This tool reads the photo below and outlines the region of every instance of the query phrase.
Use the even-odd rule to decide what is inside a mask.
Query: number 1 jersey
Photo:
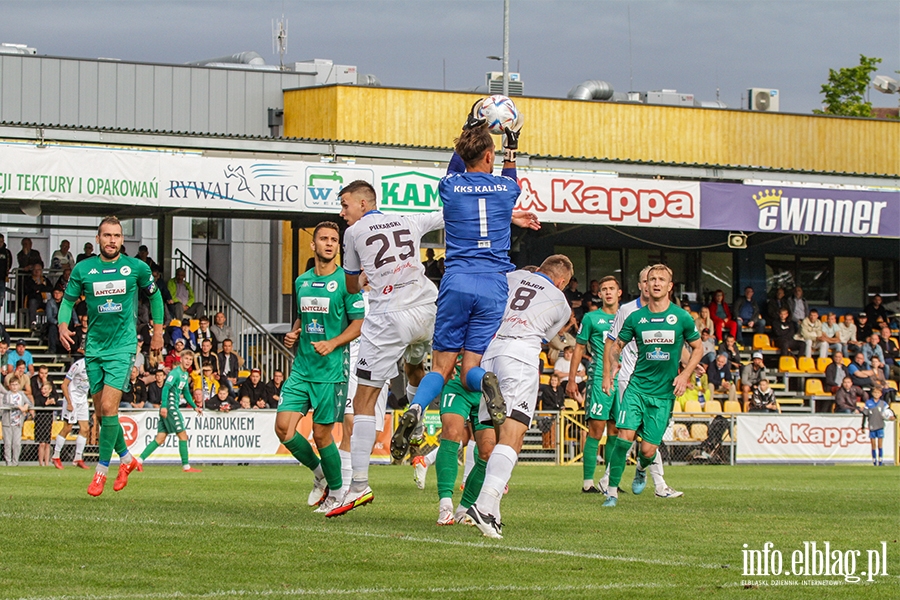
[[[437,288],[425,275],[425,270],[420,258],[421,237],[428,232],[442,228],[444,223],[441,212],[410,215],[386,214],[376,210],[369,212],[345,231],[343,246],[343,268],[350,276],[365,272],[372,290],[369,296],[369,314],[379,314],[397,311],[421,305],[435,303],[437,296]]]
[[[484,354],[484,359],[497,356],[506,356],[538,367],[542,342],[558,334],[570,320],[572,310],[563,292],[557,288],[549,278],[542,274],[519,270],[507,274],[509,294],[501,325]]]

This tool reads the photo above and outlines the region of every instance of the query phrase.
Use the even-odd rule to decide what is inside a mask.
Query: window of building
[[[863,259],[856,257],[834,257],[834,305],[838,307],[859,307],[864,305],[863,300],[864,280]]]
[[[894,260],[873,260],[867,260],[867,279],[865,304],[870,302],[873,295],[877,293],[881,295],[887,303],[897,298],[898,286],[898,261]]]
[[[697,300],[705,304],[711,300],[714,292],[719,289],[723,291],[726,302],[734,303],[733,276],[733,254],[729,252],[704,252],[701,254],[699,280],[700,286],[700,294]]]
[[[192,218],[191,223],[192,235],[192,239],[225,240],[225,219],[221,218]]]
[[[615,276],[621,285],[622,281],[621,256],[619,250],[609,250],[589,249],[588,274],[587,278],[588,282],[595,279],[599,280],[606,276]]]

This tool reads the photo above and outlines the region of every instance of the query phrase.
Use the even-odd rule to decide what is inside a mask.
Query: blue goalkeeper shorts
[[[437,308],[433,346],[434,351],[453,352],[464,350],[483,355],[501,323],[508,295],[508,286],[506,273],[484,273],[472,274],[453,272],[446,275],[441,279]]]

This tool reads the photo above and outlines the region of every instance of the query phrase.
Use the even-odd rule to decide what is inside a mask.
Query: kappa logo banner
[[[820,415],[816,414],[792,415],[742,414],[737,417],[737,445],[736,462],[741,463],[793,462],[871,462],[869,429],[859,430],[861,418],[857,415]],[[894,462],[894,434],[895,421],[887,421],[885,425],[884,461]]]

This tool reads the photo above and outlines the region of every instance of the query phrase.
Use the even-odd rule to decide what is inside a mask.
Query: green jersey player
[[[610,361],[617,361],[624,346],[633,340],[637,343],[637,359],[635,369],[615,416],[618,432],[615,447],[611,449],[609,486],[604,506],[616,506],[619,484],[624,470],[627,453],[637,433],[642,438],[638,458],[641,469],[646,469],[656,458],[657,450],[668,424],[675,396],[683,394],[690,377],[702,358],[703,352],[699,334],[689,313],[669,301],[669,295],[673,286],[672,272],[667,266],[658,264],[648,270],[648,304],[632,313],[625,319],[616,342],[611,345]],[[684,370],[679,374],[682,349],[685,343],[690,345],[692,352]],[[612,387],[605,383],[604,392],[610,392]]]
[[[128,451],[123,431],[118,419],[118,410],[123,391],[130,390],[130,376],[137,344],[137,319],[140,289],[150,297],[153,332],[150,350],[161,350],[164,314],[163,302],[149,267],[144,261],[120,254],[123,238],[122,226],[117,218],[111,215],[101,221],[96,239],[101,253],[77,263],[71,274],[58,315],[59,339],[68,351],[75,340],[68,326],[75,300],[84,295],[88,316],[88,330],[85,348],[85,364],[95,411],[100,423],[99,442],[99,459],[96,473],[88,489],[89,495],[98,496],[103,492],[113,449],[119,454],[121,463],[113,489],[118,491],[125,487],[129,473],[134,469],[142,470],[140,464]]]
[[[155,439],[150,442],[139,457],[141,463],[155,451],[163,443],[170,434],[175,434],[178,438],[179,450],[183,471],[188,472],[201,472],[189,465],[188,440],[184,420],[179,407],[182,397],[202,417],[202,409],[195,404],[190,388],[190,377],[189,370],[193,366],[194,356],[192,350],[184,350],[181,355],[179,364],[169,372],[164,384],[161,394],[161,402],[157,432]]]
[[[311,245],[315,261],[313,268],[299,276],[295,282],[298,316],[291,331],[284,337],[287,348],[297,345],[297,352],[288,378],[283,387],[274,429],[281,441],[294,457],[314,472],[314,485],[308,501],[310,506],[319,506],[317,512],[327,512],[339,502],[342,487],[341,458],[332,435],[334,423],[343,421],[349,373],[349,358],[347,344],[358,337],[365,313],[364,301],[359,293],[352,294],[347,290],[345,272],[335,262],[340,243],[338,224],[331,222],[321,222],[315,228]],[[297,432],[297,423],[309,410],[313,411],[313,437],[319,452],[318,458],[305,437]]]
[[[606,428],[607,436],[607,448],[612,448],[616,438],[615,415],[615,408],[617,404],[617,390],[614,386],[609,394],[604,393],[601,385],[603,373],[603,356],[606,339],[618,309],[621,290],[617,279],[611,275],[601,278],[599,291],[602,302],[602,307],[583,316],[576,340],[576,345],[571,362],[567,388],[567,394],[573,398],[577,393],[576,374],[587,345],[590,344],[592,359],[587,375],[587,384],[585,392],[585,416],[589,428],[584,446],[583,459],[583,493],[600,493],[600,489],[594,484],[594,478],[600,441]]]

